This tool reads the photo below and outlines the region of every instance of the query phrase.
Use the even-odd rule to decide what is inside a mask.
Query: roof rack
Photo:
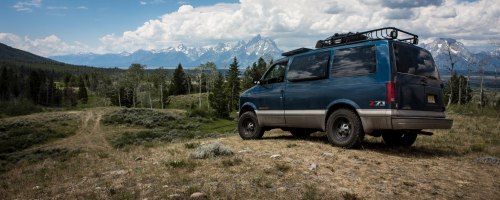
[[[410,43],[411,44],[418,44],[418,35],[414,34],[392,27],[386,27],[384,28],[376,29],[368,31],[356,33],[350,33],[352,32],[342,34],[336,33],[332,36],[329,37],[324,40],[319,40],[316,44],[316,48],[320,48],[347,44],[357,42],[376,40],[386,39],[393,40]]]
[[[282,53],[282,56],[289,56],[301,53],[307,52],[312,50],[313,49],[305,48],[300,48],[298,49],[297,49],[290,51]]]

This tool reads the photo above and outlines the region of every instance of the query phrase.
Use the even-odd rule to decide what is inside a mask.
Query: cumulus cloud
[[[419,34],[424,37],[452,37],[468,39],[484,40],[489,37],[498,37],[500,25],[498,21],[500,15],[499,6],[492,6],[493,1],[487,0],[466,3],[455,0],[425,0],[421,1],[407,0],[353,0],[349,1],[331,0],[299,0],[295,1],[281,0],[270,1],[264,0],[242,0],[236,4],[217,4],[212,6],[196,7],[189,5],[181,5],[177,12],[170,13],[144,23],[136,29],[128,31],[118,35],[110,34],[99,39],[104,44],[101,50],[106,51],[133,51],[139,49],[160,49],[180,43],[196,46],[210,45],[220,41],[230,41],[248,39],[259,34],[275,39],[281,48],[288,49],[303,46],[312,47],[316,40],[330,35],[336,32],[360,31],[387,26],[395,26]]]
[[[61,55],[78,53],[83,52],[87,52],[91,49],[87,46],[79,42],[67,43],[62,41],[61,39],[54,35],[51,35],[44,38],[35,39],[31,39],[27,37],[23,38],[14,34],[8,33],[0,33],[0,42],[19,49],[23,50],[43,56]]]
[[[338,32],[354,32],[383,27],[394,26],[417,34],[423,39],[431,37],[449,37],[464,41],[466,45],[470,42],[476,44],[488,44],[490,39],[500,40],[500,6],[493,0],[466,1],[462,0],[425,0],[421,1],[397,0],[352,0],[348,1],[336,0],[240,0],[240,2],[231,4],[221,3],[209,6],[194,7],[184,2],[176,11],[145,22],[135,29],[119,33],[105,35],[99,38],[102,45],[93,49],[99,53],[127,51],[131,52],[141,49],[161,49],[182,43],[189,46],[202,46],[213,45],[220,42],[247,40],[258,34],[274,39],[280,48],[287,50],[300,47],[313,47],[318,39],[322,39]],[[79,46],[72,43],[65,43],[69,46]],[[154,1],[141,0],[147,4]]]
[[[33,11],[33,8],[40,8],[42,3],[42,0],[32,0],[30,1],[21,1],[16,3],[13,7],[16,11],[31,12]]]

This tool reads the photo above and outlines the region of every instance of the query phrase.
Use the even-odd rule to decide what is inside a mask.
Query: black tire
[[[415,143],[417,136],[417,134],[409,131],[390,131],[382,133],[382,137],[384,141],[384,143],[390,146],[400,146],[409,147]]]
[[[328,139],[331,144],[337,146],[348,148],[352,148],[360,146],[364,138],[364,134],[361,122],[358,116],[353,111],[346,109],[340,109],[333,112],[328,118],[326,130]]]
[[[290,132],[294,137],[302,139],[305,138],[309,137],[313,132],[312,130],[299,128],[294,128],[296,129],[291,129]]]
[[[252,139],[261,139],[264,133],[264,128],[259,125],[258,120],[255,114],[256,113],[250,112],[252,111],[248,111],[244,113],[239,117],[238,126],[238,131],[241,138],[245,140]]]

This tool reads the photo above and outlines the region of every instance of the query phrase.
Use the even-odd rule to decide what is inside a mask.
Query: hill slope
[[[104,71],[109,72],[116,71],[116,69],[105,69],[86,66],[78,65],[73,65],[64,63],[40,56],[36,55],[32,53],[11,47],[0,42],[0,67],[8,67],[34,69],[38,69],[43,70],[52,71],[56,73],[86,73],[98,71]]]
[[[498,179],[500,175],[498,153],[498,137],[495,133],[497,121],[494,117],[451,115],[457,122],[452,130],[436,131],[436,135],[419,137],[415,146],[409,149],[387,147],[375,138],[367,138],[360,150],[333,147],[328,144],[325,136],[317,132],[310,138],[301,140],[293,138],[289,133],[278,130],[267,131],[262,140],[243,140],[236,135],[225,135],[215,138],[176,140],[152,140],[142,133],[143,140],[131,140],[135,145],[127,146],[122,149],[114,147],[108,143],[110,138],[124,136],[131,137],[132,133],[150,130],[141,126],[111,125],[99,122],[110,112],[115,112],[115,108],[99,108],[59,114],[80,116],[75,121],[79,123],[79,128],[74,135],[30,148],[12,155],[20,161],[4,160],[10,167],[0,175],[0,195],[6,199],[31,199],[35,198],[62,199],[80,198],[87,199],[188,199],[193,192],[203,192],[211,199],[495,199],[500,195]],[[233,151],[233,155],[191,160],[189,156],[199,145],[218,143]],[[48,118],[44,113],[24,117],[1,119],[0,125],[9,125],[29,121],[32,117],[38,121]],[[180,111],[164,110],[158,111],[179,115]],[[45,120],[47,124],[60,123],[56,121]],[[195,128],[191,121],[186,127]],[[179,136],[178,132],[170,132]]]
[[[19,61],[31,63],[46,63],[57,64],[61,64],[63,63],[57,61],[40,56],[18,49],[9,46],[2,43],[0,43],[0,60]]]

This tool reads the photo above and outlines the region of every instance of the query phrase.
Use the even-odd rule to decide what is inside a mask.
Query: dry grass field
[[[242,141],[235,131],[235,121],[189,118],[182,110],[155,111],[146,115],[158,117],[136,123],[124,118],[109,117],[114,113],[124,112],[116,108],[97,108],[80,111],[47,113],[0,119],[0,139],[5,143],[18,127],[11,124],[36,124],[39,130],[54,130],[46,133],[74,132],[52,137],[29,146],[0,152],[1,163],[0,180],[0,199],[189,199],[191,194],[202,191],[208,199],[498,199],[500,195],[500,122],[498,116],[474,116],[449,114],[455,121],[453,129],[444,131],[435,131],[434,136],[420,136],[412,148],[397,148],[385,146],[379,138],[366,137],[361,149],[344,149],[328,145],[325,133],[316,133],[308,139],[295,139],[289,133],[278,130],[267,131],[262,140]],[[203,159],[193,159],[194,152],[215,153]],[[167,119],[164,123],[155,119]],[[203,148],[211,145],[218,148]]]

